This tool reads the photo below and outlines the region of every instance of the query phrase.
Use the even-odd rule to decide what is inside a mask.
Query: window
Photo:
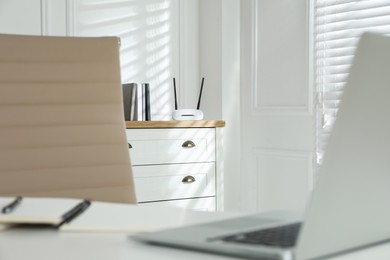
[[[357,43],[361,34],[367,31],[383,34],[390,34],[390,0],[315,0],[314,24],[315,28],[314,44],[315,56],[315,80],[318,93],[317,122],[317,162],[321,164],[327,141],[337,116],[337,111],[346,81]]]

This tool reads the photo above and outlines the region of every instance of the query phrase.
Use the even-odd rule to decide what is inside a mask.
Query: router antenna
[[[199,98],[197,106],[197,110],[201,109],[200,108],[200,105],[203,88],[204,82],[204,77],[202,77],[202,79],[200,91]]]
[[[175,107],[175,110],[178,110],[177,94],[176,91],[176,83],[175,78],[173,78],[174,92]]]

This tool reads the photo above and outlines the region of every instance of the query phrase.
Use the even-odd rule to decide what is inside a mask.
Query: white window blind
[[[315,5],[315,45],[316,87],[318,92],[317,121],[317,161],[320,165],[326,148],[326,144],[336,118],[338,108],[358,40],[362,33],[368,31],[384,34],[390,34],[390,0],[362,0],[358,1],[348,0],[316,0]]]

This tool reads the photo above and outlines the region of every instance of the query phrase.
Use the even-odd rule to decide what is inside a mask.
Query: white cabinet
[[[180,199],[204,197],[215,197],[215,162],[210,163],[200,163],[178,164],[154,165],[133,166],[134,173],[137,192],[138,201],[145,202]]]
[[[132,165],[159,164],[207,162],[215,162],[215,129],[211,128],[192,128],[184,129],[180,129],[128,129],[128,140],[132,147],[130,150],[131,155]]]
[[[217,200],[218,189],[222,189],[218,179],[222,178],[222,167],[217,158],[222,149],[218,143],[219,132],[217,127],[195,127],[188,122],[189,127],[176,127],[175,122],[167,127],[166,123],[161,125],[155,122],[127,122],[127,137],[132,165],[138,202],[142,205],[147,205],[155,203],[187,208],[198,210],[213,211],[217,209],[217,202],[222,199]]]

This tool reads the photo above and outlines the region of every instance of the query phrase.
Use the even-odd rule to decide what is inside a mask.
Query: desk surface
[[[220,128],[225,126],[225,121],[221,120],[201,120],[197,121],[189,120],[187,121],[126,121],[126,128],[130,129],[137,128],[143,129],[156,128]]]
[[[146,260],[152,259],[165,260],[185,259],[190,260],[200,259],[205,260],[234,259],[239,259],[230,257],[209,254],[198,252],[147,245],[134,241],[129,238],[129,234],[123,233],[74,233],[60,232],[50,229],[11,229],[0,232],[0,260],[7,260],[35,259],[44,260],[66,260],[85,259],[104,260],[108,259],[119,260],[139,259]],[[332,260],[363,260],[369,259],[382,260],[390,258],[390,243],[387,243],[348,254],[332,258]]]

